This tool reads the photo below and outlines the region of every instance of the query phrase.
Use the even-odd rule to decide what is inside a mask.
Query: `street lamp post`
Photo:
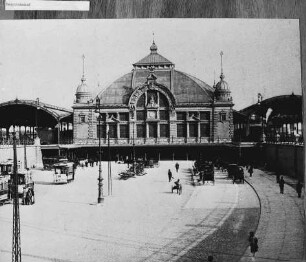
[[[108,195],[111,195],[112,193],[112,185],[111,170],[111,162],[110,147],[110,133],[108,130]]]
[[[133,169],[134,175],[136,171],[135,168],[135,161],[136,163],[135,158],[135,137],[134,130],[135,128],[133,128]],[[135,127],[135,125],[133,126]]]
[[[101,124],[100,106],[100,99],[97,95],[96,100],[96,107],[98,110],[98,126],[99,130],[98,134],[99,144],[99,170],[98,187],[98,203],[102,203],[104,199],[103,196],[103,179],[102,174],[101,157],[101,127],[100,122]]]
[[[13,222],[12,251],[12,261],[15,262],[21,262],[21,249],[20,228],[20,221],[19,206],[18,185],[18,180],[17,159],[16,138],[15,126],[14,125],[13,136],[13,180],[12,186],[13,202]]]

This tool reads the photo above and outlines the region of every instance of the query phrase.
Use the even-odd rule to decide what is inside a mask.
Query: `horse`
[[[179,196],[182,192],[182,186],[183,185],[180,184],[172,186],[172,192],[173,194],[173,190],[176,189],[177,190],[177,194],[179,194]]]

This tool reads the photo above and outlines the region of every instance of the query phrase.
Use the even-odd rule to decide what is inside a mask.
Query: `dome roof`
[[[144,58],[133,64],[134,68],[131,73],[129,73],[119,78],[103,91],[98,94],[101,99],[101,104],[108,106],[128,106],[129,100],[131,95],[137,87],[147,84],[148,76],[153,73],[149,70],[154,70],[154,80],[158,84],[168,88],[175,98],[177,105],[195,105],[203,103],[212,103],[214,96],[214,89],[210,86],[197,78],[185,73],[175,70],[174,69],[174,64],[164,57],[157,53],[157,47],[154,40],[150,48],[150,54],[144,57]]]
[[[221,81],[217,83],[216,88],[216,89],[221,90],[229,90],[229,87],[227,82],[225,81]]]
[[[197,78],[185,73],[173,69],[173,88],[171,91],[171,74],[170,70],[157,70],[153,73],[157,76],[156,82],[166,87],[170,90],[176,99],[177,105],[184,104],[191,104],[208,103],[212,101],[214,89],[210,86]],[[108,106],[127,106],[129,99],[135,88],[146,83],[149,74],[149,70],[136,70],[132,73],[129,73],[121,77],[114,82],[107,88],[98,95],[101,99],[101,104]],[[132,86],[132,78],[134,82],[134,89]]]
[[[156,53],[157,51],[157,46],[154,41],[153,42],[150,48],[151,52],[152,53]]]
[[[216,90],[220,91],[221,90],[229,90],[229,86],[227,82],[225,81],[224,80],[225,77],[222,72],[220,76],[220,81],[218,82],[216,86]]]
[[[89,93],[87,84],[85,83],[86,79],[84,76],[81,78],[81,83],[77,88],[76,93]]]

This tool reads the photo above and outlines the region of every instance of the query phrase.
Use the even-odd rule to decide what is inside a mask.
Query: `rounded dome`
[[[81,83],[77,88],[75,96],[76,96],[76,102],[79,103],[87,103],[91,98],[91,92],[89,92],[87,84],[85,82],[86,80],[84,76],[81,79]]]
[[[88,87],[86,83],[85,82],[86,80],[83,76],[81,80],[82,81],[81,83],[77,88],[76,93],[88,93],[89,91],[88,92]]]
[[[218,82],[216,86],[216,90],[229,90],[229,86],[227,82],[225,81],[224,80],[225,77],[223,73],[221,73],[220,77],[220,81]]]
[[[165,70],[158,70],[154,72],[157,78],[157,83],[169,88],[176,99],[177,104],[194,103],[208,103],[212,101],[214,89],[199,79],[181,71],[173,70],[172,77],[169,71]],[[146,83],[149,74],[149,70],[135,70],[134,72],[126,74],[115,81],[107,88],[100,93],[101,97],[101,104],[108,105],[128,105],[129,98],[133,92],[135,87],[143,85]],[[171,80],[173,85],[171,90]]]
[[[151,44],[150,51],[153,52],[157,52],[157,46],[153,40],[152,46]]]
[[[221,90],[229,90],[229,87],[227,82],[222,80],[223,81],[218,82],[216,86],[216,89]]]
[[[88,92],[88,88],[86,84],[82,83],[83,84],[80,84],[77,88],[76,92],[79,93],[87,93]]]

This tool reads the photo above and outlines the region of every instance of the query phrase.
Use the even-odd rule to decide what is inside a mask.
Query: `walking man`
[[[26,200],[27,192],[27,188],[25,187],[23,187],[22,202],[23,205],[26,205]]]
[[[258,250],[258,239],[255,237],[254,232],[250,232],[249,235],[249,239],[248,239],[249,241],[251,252],[253,255],[254,258],[255,256],[255,254]]]
[[[284,192],[284,186],[285,182],[282,175],[281,178],[279,182],[280,192],[282,195]]]
[[[252,176],[254,169],[253,171],[253,167],[252,163],[249,167],[248,171],[250,175],[251,178]]]
[[[179,168],[179,164],[177,163],[175,164],[176,172],[178,172]]]
[[[298,194],[298,198],[301,198],[301,196],[303,185],[299,180],[296,186],[296,190]]]
[[[171,170],[169,168],[168,173],[168,177],[170,183],[173,178]]]

